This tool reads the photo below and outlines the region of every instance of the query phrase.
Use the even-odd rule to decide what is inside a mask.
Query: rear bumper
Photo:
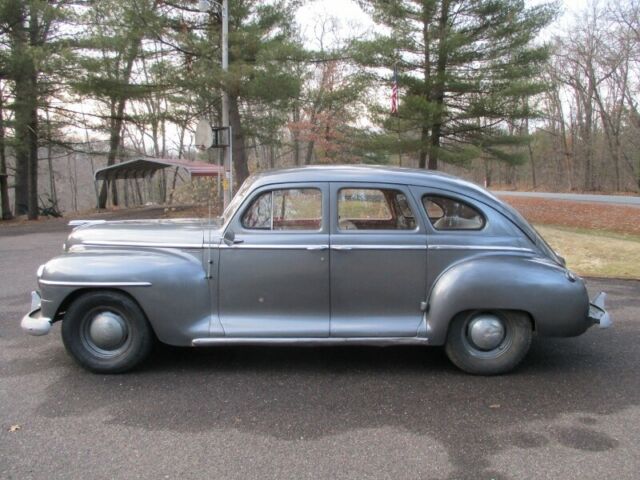
[[[46,335],[50,331],[52,322],[50,318],[42,316],[40,295],[35,291],[31,293],[31,308],[28,314],[23,317],[21,321],[21,328],[27,333],[31,335],[38,336]]]
[[[600,328],[607,328],[611,327],[613,323],[611,319],[610,314],[606,311],[605,306],[606,293],[600,292],[592,302],[590,303],[589,308],[588,319],[594,324],[598,324]]]

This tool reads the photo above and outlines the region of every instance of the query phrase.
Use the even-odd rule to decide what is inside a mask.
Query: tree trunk
[[[8,179],[6,167],[5,135],[3,97],[0,90],[0,193],[1,215],[2,220],[9,220],[13,218],[11,211],[9,198],[8,185]]]
[[[531,142],[529,128],[529,120],[527,116],[524,121],[525,134],[527,135],[527,144],[529,160],[530,160],[532,179],[532,186],[534,190],[537,188],[537,184],[535,163],[532,146],[531,147]],[[527,100],[525,97],[524,101],[527,102]]]
[[[535,191],[537,189],[536,168],[535,163],[534,156],[530,140],[527,142],[529,158],[531,167],[532,179],[532,186]]]
[[[33,220],[38,219],[38,100],[39,96],[38,87],[38,73],[32,57],[28,59],[29,71],[28,78],[32,96],[29,100],[29,119],[28,142],[29,152],[28,175],[28,219]],[[29,24],[29,42],[31,46],[40,44],[40,30],[38,13],[36,4],[32,3],[30,7]]]
[[[313,153],[314,149],[315,142],[312,140],[308,142],[305,157],[305,161],[304,165],[310,165],[312,162]]]
[[[29,41],[27,21],[28,14],[24,4],[20,3],[6,12],[8,14],[7,23],[12,26],[10,34],[11,40],[12,79],[15,83],[13,107],[14,111],[15,153],[16,160],[15,175],[15,211],[18,216],[29,212],[30,138],[31,113],[33,109],[33,104],[37,97],[32,85],[33,73],[35,67],[32,56],[28,54]]]
[[[437,171],[444,113],[443,111],[444,105],[445,81],[446,66],[448,59],[448,54],[446,42],[449,17],[449,12],[450,0],[443,0],[441,6],[441,11],[438,23],[438,48],[435,81],[432,98],[436,105],[431,133],[431,138],[428,163],[428,169]]]
[[[48,109],[46,110],[47,132],[47,159],[49,178],[50,200],[51,198],[52,206],[58,211],[58,203],[57,192],[54,173],[52,155],[53,157],[53,148],[51,126],[51,122]]]
[[[426,169],[426,162],[428,151],[429,129],[424,125],[421,130],[421,146],[419,154],[419,169]]]
[[[31,63],[28,58],[22,58],[15,84],[15,100],[14,104],[15,114],[15,135],[16,139],[15,154],[16,159],[15,178],[15,210],[17,215],[22,215],[28,213],[29,209],[29,190],[30,134],[29,129],[31,121],[31,116],[33,93],[31,90],[31,76],[23,72],[30,67],[25,63]],[[24,53],[23,57],[28,56]]]
[[[109,150],[107,158],[107,166],[114,165],[120,149],[122,130],[124,119],[124,112],[128,96],[122,91],[121,95],[112,97],[111,112]],[[142,37],[138,36],[133,39],[127,54],[125,68],[122,74],[122,80],[125,85],[129,85],[133,65],[137,57]],[[106,208],[108,187],[108,182],[103,182],[98,201],[98,208]],[[112,182],[112,201],[114,206],[118,206],[118,201],[116,181]]]
[[[492,184],[492,171],[490,161],[490,159],[486,158],[483,159],[485,174],[485,188],[490,188]]]
[[[239,109],[238,100],[237,96],[229,95],[229,114],[230,122],[233,132],[233,137],[232,160],[235,175],[234,176],[236,189],[244,182],[249,175],[248,165],[245,144],[245,137],[242,127]]]
[[[37,106],[34,101],[30,112],[29,133],[28,137],[29,141],[28,186],[28,219],[33,220],[38,219],[38,115]],[[36,86],[35,71],[32,80],[32,86]]]
[[[298,128],[291,129],[293,148],[293,161],[295,166],[300,166],[300,149],[299,132]],[[292,118],[293,124],[297,126],[300,120],[300,109],[297,101],[293,104],[292,113]]]
[[[573,191],[573,172],[571,151],[569,148],[566,127],[564,117],[564,112],[561,101],[559,97],[557,89],[554,89],[553,98],[555,105],[557,120],[559,123],[565,169],[565,175],[567,179],[569,191]]]
[[[423,63],[423,77],[425,84],[425,90],[424,95],[427,102],[429,102],[431,98],[431,93],[428,86],[431,78],[431,74],[430,45],[431,45],[429,28],[431,17],[431,12],[425,4],[423,7],[423,32],[422,30],[424,50]],[[429,135],[430,131],[428,126],[423,125],[421,129],[421,146],[419,154],[419,163],[418,167],[421,169],[425,169],[427,165],[427,158],[429,147]]]

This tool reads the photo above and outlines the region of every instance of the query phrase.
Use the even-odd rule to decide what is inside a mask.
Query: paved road
[[[616,328],[606,331],[592,330],[578,339],[535,341],[530,354],[516,374],[494,378],[464,376],[449,364],[440,348],[334,348],[312,349],[225,348],[204,350],[163,348],[140,371],[120,376],[93,375],[80,369],[68,358],[60,341],[59,323],[46,338],[22,335],[17,322],[26,309],[37,266],[59,251],[65,233],[52,232],[0,237],[0,479],[13,479],[214,478],[245,479],[302,478],[474,479],[637,479],[640,468],[640,373],[640,282],[589,281],[590,291],[608,290]],[[21,425],[20,431],[8,432],[11,425]]]
[[[548,199],[565,200],[593,203],[602,203],[629,206],[640,207],[640,196],[625,196],[611,195],[589,194],[558,193],[548,192],[528,192],[506,191],[491,191],[498,196],[510,196]]]

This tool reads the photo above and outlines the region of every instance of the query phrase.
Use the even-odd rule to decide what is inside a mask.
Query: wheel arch
[[[508,254],[491,254],[469,258],[451,266],[438,277],[430,292],[426,319],[427,335],[433,345],[445,344],[450,325],[459,314],[470,311],[513,311],[525,313],[531,323],[533,331],[542,336],[574,336],[583,333],[588,327],[586,316],[588,309],[588,298],[584,284],[580,279],[570,280],[565,269],[556,265],[541,261],[536,257]]]
[[[142,248],[87,248],[67,252],[47,262],[39,282],[43,315],[56,321],[61,319],[62,315],[74,301],[87,292],[96,291],[116,291],[128,296],[140,307],[157,338],[164,343],[180,346],[189,346],[194,338],[210,337],[212,319],[214,310],[213,297],[217,280],[209,279],[203,266],[202,251],[183,251],[176,249]]]
[[[136,297],[129,292],[123,289],[115,287],[82,287],[68,293],[62,300],[55,313],[53,318],[54,322],[64,320],[64,315],[73,302],[74,302],[79,298],[87,294],[95,292],[112,292],[121,294],[128,297],[130,299],[139,307],[145,318],[150,325],[153,332],[153,326],[149,320],[147,313]]]

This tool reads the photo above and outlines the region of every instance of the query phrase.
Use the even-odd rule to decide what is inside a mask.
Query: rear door
[[[416,336],[423,317],[421,304],[426,298],[427,241],[425,229],[416,203],[407,187],[393,184],[351,183],[331,183],[331,337],[385,337]]]
[[[452,192],[434,188],[412,187],[413,195],[419,202],[426,220],[427,235],[429,247],[428,254],[429,269],[427,279],[427,289],[429,290],[442,272],[453,264],[466,258],[483,252],[522,251],[528,250],[527,245],[520,242],[522,237],[515,226],[498,212],[472,198]]]

